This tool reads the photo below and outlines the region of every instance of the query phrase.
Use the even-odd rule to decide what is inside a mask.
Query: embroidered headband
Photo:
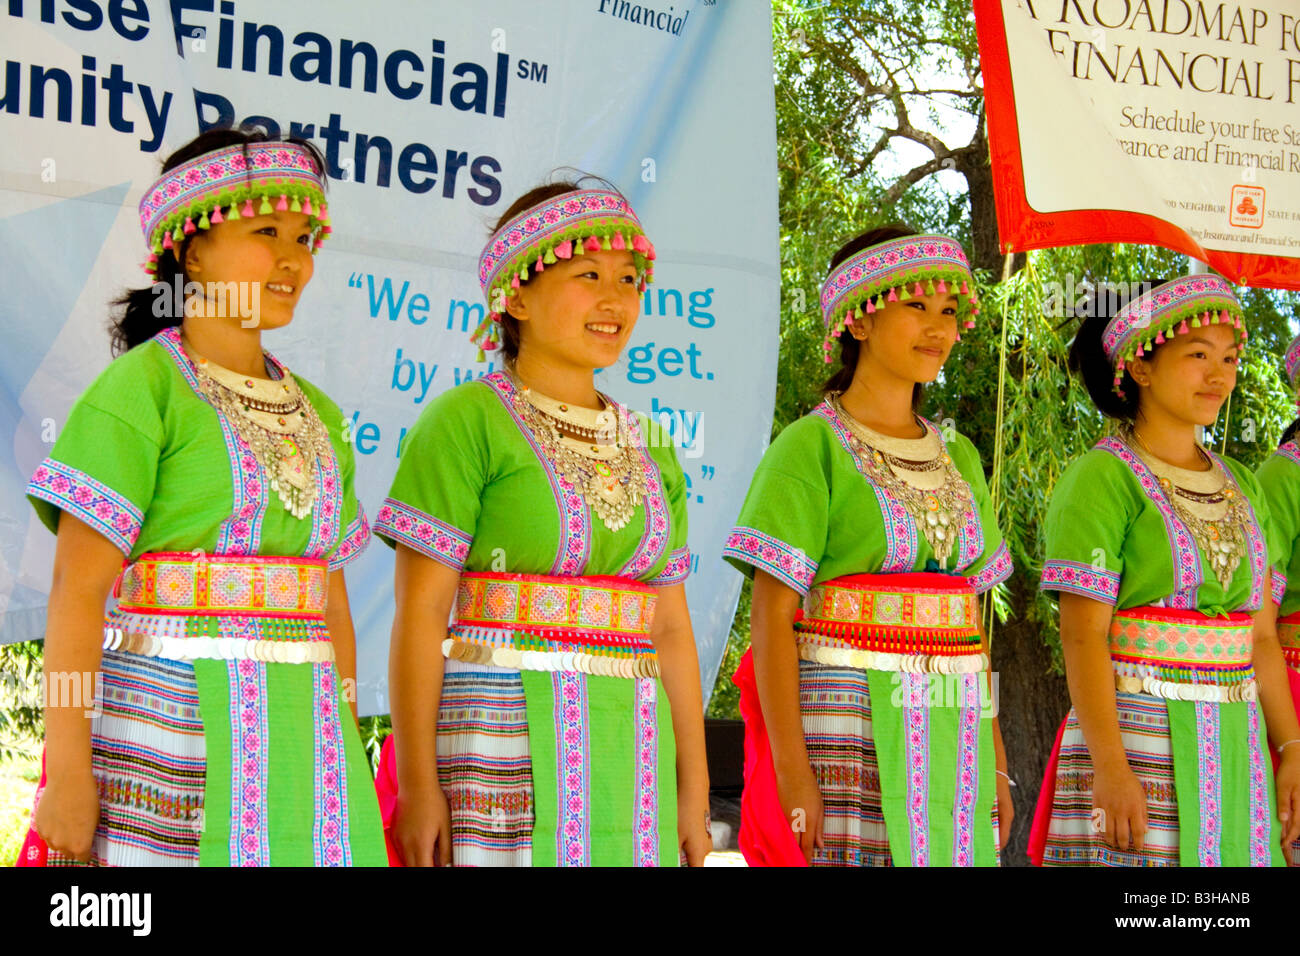
[[[1296,336],[1288,346],[1285,355],[1285,368],[1288,379],[1293,388],[1297,388],[1297,376],[1300,371],[1300,336]]]
[[[504,224],[490,237],[478,260],[480,283],[490,310],[470,338],[479,348],[478,361],[486,360],[485,352],[494,350],[500,346],[500,322],[505,300],[529,277],[530,269],[540,274],[545,266],[587,251],[631,249],[638,274],[638,290],[643,292],[653,278],[655,251],[634,211],[620,194],[604,190],[577,190],[554,197],[527,209]]]
[[[313,242],[313,254],[331,231],[320,170],[312,154],[300,145],[284,142],[255,142],[225,147],[197,157],[163,174],[145,193],[139,204],[140,224],[151,252],[144,271],[154,275],[159,256],[189,235],[225,221],[289,210],[307,214],[311,228],[321,227]]]
[[[1187,335],[1193,328],[1216,324],[1228,324],[1239,331],[1239,345],[1244,346],[1248,338],[1244,323],[1244,314],[1230,284],[1220,277],[1210,274],[1186,276],[1164,283],[1126,303],[1107,325],[1103,333],[1103,348],[1115,371],[1113,390],[1123,398],[1121,384],[1127,363],[1179,334]]]
[[[868,247],[847,259],[831,271],[822,287],[821,304],[827,331],[823,344],[825,362],[831,363],[831,342],[851,324],[853,317],[861,318],[885,307],[885,303],[909,299],[913,296],[952,293],[959,297],[959,316],[965,315],[965,328],[974,328],[974,316],[980,311],[968,260],[959,243],[946,237],[935,235],[916,235],[891,240]]]

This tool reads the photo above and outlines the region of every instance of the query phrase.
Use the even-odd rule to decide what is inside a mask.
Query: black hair
[[[1165,280],[1140,282],[1131,295],[1120,305],[1109,288],[1100,287],[1090,292],[1085,301],[1084,317],[1071,345],[1068,360],[1069,371],[1079,374],[1096,408],[1105,416],[1132,424],[1136,418],[1139,400],[1139,388],[1127,369],[1121,373],[1122,397],[1114,391],[1114,369],[1103,347],[1104,332],[1112,317],[1132,299],[1148,292]],[[1149,358],[1159,346],[1153,343],[1152,348],[1145,351],[1144,357]]]
[[[1300,430],[1300,418],[1296,418],[1288,427],[1284,432],[1279,442],[1279,447],[1292,440]]]
[[[185,255],[191,236],[160,252],[157,260],[154,285],[129,290],[111,303],[116,308],[109,327],[112,354],[117,356],[146,341],[165,329],[180,325],[184,312],[183,289],[187,281],[184,271]],[[239,128],[217,127],[205,131],[169,155],[162,165],[161,172],[167,172],[203,154],[239,144],[248,158],[248,145],[272,140],[263,129],[256,127]],[[326,167],[324,158],[313,144],[298,137],[286,137],[282,140],[303,147],[313,155],[324,179]],[[171,297],[164,307],[159,307],[159,297]],[[167,291],[157,292],[157,285],[163,285]]]
[[[576,178],[559,179],[536,186],[520,196],[505,210],[492,227],[492,232],[498,230],[510,220],[528,209],[567,193],[595,187],[587,184],[592,183],[621,195],[619,190],[603,178],[565,166]],[[506,362],[512,364],[517,360],[522,337],[519,320],[508,312],[508,300],[500,313],[502,333],[501,350]],[[527,285],[532,278],[532,274],[520,280],[520,286]],[[562,170],[554,170],[553,176]]]
[[[917,235],[915,230],[901,223],[894,223],[864,232],[845,243],[831,258],[828,268],[828,273],[850,257],[871,246],[892,240]],[[822,386],[824,393],[843,392],[851,386],[861,353],[860,342],[845,329],[839,336],[841,366]],[[915,383],[912,396],[912,408],[914,412],[919,411],[924,391],[922,383]]]

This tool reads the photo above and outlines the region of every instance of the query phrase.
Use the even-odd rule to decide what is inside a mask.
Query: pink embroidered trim
[[[928,679],[931,675],[900,672],[902,687],[903,720],[905,731],[905,751],[907,782],[906,794],[911,860],[911,866],[920,867],[929,866],[928,818],[929,758],[929,735]]]
[[[1295,464],[1300,465],[1300,441],[1294,439],[1285,443],[1278,448],[1275,453],[1290,460]]]
[[[194,394],[212,408],[222,431],[230,462],[232,487],[232,513],[219,527],[216,553],[235,555],[254,555],[260,550],[260,536],[268,502],[268,489],[263,480],[260,468],[249,446],[236,433],[227,418],[209,402],[200,388],[196,373],[181,344],[179,327],[171,327],[161,332],[154,338],[168,353]],[[268,358],[276,365],[282,375],[289,373],[280,363],[268,354]]]
[[[588,722],[589,708],[587,693],[587,674],[559,671],[552,674],[554,698],[556,703],[554,720],[557,748],[557,866],[589,866],[591,862],[590,828],[592,807],[590,798],[591,766]]]
[[[982,593],[1010,577],[1013,572],[1014,566],[1004,542],[1000,543],[988,565],[976,574],[968,576],[968,580],[978,593]]]
[[[1249,821],[1250,831],[1250,866],[1269,866],[1271,862],[1270,842],[1271,817],[1267,789],[1267,782],[1260,722],[1259,704],[1255,700],[1246,702],[1248,719],[1250,775]]]
[[[646,582],[655,586],[665,586],[677,584],[686,580],[690,574],[691,558],[689,548],[685,546],[674,550],[670,553],[668,561],[659,574]]]
[[[1219,866],[1221,860],[1222,814],[1221,794],[1222,788],[1222,775],[1220,741],[1219,705],[1215,702],[1197,701],[1193,703],[1195,710],[1198,744],[1198,776],[1200,828],[1198,834],[1198,862],[1200,866]]]
[[[1099,569],[1084,563],[1053,559],[1044,563],[1039,589],[1046,591],[1065,591],[1113,605],[1117,602],[1121,579],[1120,574]]]
[[[670,516],[663,494],[660,470],[645,443],[639,420],[625,406],[617,405],[618,414],[622,417],[636,454],[640,456],[645,480],[646,492],[642,505],[645,513],[643,534],[632,557],[618,574],[623,577],[638,578],[655,565],[663,553],[669,540]]]
[[[227,662],[231,737],[231,820],[229,853],[231,864],[238,866],[269,866],[268,811],[267,787],[269,751],[268,742],[267,693],[265,663],[242,659]]]
[[[378,514],[374,529],[375,534],[406,545],[458,572],[462,570],[473,540],[470,536],[451,525],[391,497],[386,499]]]
[[[356,517],[348,526],[336,549],[329,557],[329,571],[339,570],[362,553],[370,542],[371,530],[363,505],[358,500]]]
[[[339,710],[339,691],[334,664],[330,662],[313,663],[314,771],[315,818],[313,829],[313,857],[315,866],[349,866],[352,862],[349,834],[347,776],[344,755],[345,748]]]
[[[1177,516],[1153,473],[1119,438],[1110,437],[1100,440],[1095,447],[1106,451],[1121,459],[1132,470],[1144,493],[1162,515],[1171,547],[1175,589],[1169,600],[1169,606],[1182,609],[1195,609],[1197,605],[1197,590],[1204,579],[1199,548],[1186,525]]]
[[[658,757],[659,737],[657,721],[657,704],[658,682],[655,678],[641,678],[636,680],[635,744],[636,762],[636,786],[634,816],[634,866],[657,866],[659,862],[658,792]]]
[[[734,528],[724,544],[722,555],[763,570],[785,583],[802,595],[806,595],[815,575],[818,566],[806,553],[756,529],[741,526]]]
[[[823,401],[810,413],[824,419],[876,497],[880,510],[885,536],[885,554],[880,571],[884,573],[912,571],[916,561],[918,550],[917,528],[902,503],[871,479],[869,469],[854,446],[848,432],[827,400]],[[934,427],[927,422],[927,427]]]
[[[317,495],[311,515],[312,529],[304,555],[308,557],[322,557],[330,552],[337,542],[342,518],[342,484],[338,460],[332,445],[328,445],[323,455],[317,455],[318,466],[316,475]]]
[[[1252,504],[1249,513],[1250,521],[1246,528],[1248,551],[1251,563],[1252,581],[1249,601],[1239,609],[1252,612],[1262,608],[1264,580],[1267,569],[1267,547]],[[1235,477],[1223,459],[1211,450],[1209,455],[1221,469],[1238,495],[1245,497]]]
[[[974,864],[973,848],[976,826],[974,811],[979,787],[979,773],[978,760],[979,742],[978,733],[981,716],[979,686],[983,674],[966,674],[961,676],[961,702],[958,722],[956,788],[953,823],[954,827],[953,866],[968,867]]]
[[[1276,567],[1271,570],[1271,581],[1273,602],[1280,606],[1284,600],[1288,583],[1286,574],[1281,571]]]
[[[83,521],[113,543],[125,556],[129,556],[143,524],[143,512],[125,497],[82,471],[47,457],[35,471],[26,489],[26,494],[49,503]]]
[[[590,553],[592,529],[589,508],[581,494],[564,475],[559,472],[538,444],[527,423],[523,421],[513,405],[518,399],[514,385],[504,372],[497,372],[477,380],[491,387],[542,465],[550,483],[557,509],[560,533],[556,559],[549,572],[554,575],[577,576],[584,572]]]

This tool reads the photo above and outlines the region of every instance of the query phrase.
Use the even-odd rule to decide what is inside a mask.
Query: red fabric
[[[896,591],[901,590],[924,591],[931,590],[965,592],[973,591],[973,587],[965,576],[933,572],[909,572],[903,573],[870,574],[866,573],[845,575],[822,582],[820,584],[871,590]]]
[[[33,823],[30,827],[26,838],[20,849],[13,865],[17,867],[42,867],[46,866],[48,854],[48,848],[46,844],[37,833],[34,825],[35,805],[46,784],[45,755],[42,751],[41,764],[41,772],[33,808]]]
[[[390,832],[393,821],[398,792],[398,787],[395,752],[395,735],[390,733],[383,743],[375,783],[389,863],[391,867],[400,867],[404,865]]]
[[[744,785],[741,804],[741,818],[738,843],[747,864],[751,866],[808,866],[779,801],[773,760],[759,701],[752,661],[752,651],[747,649],[731,681],[740,689],[739,710],[745,722],[744,755]]]
[[[1075,209],[1046,213],[1033,209],[1028,199],[1020,145],[1022,133],[1018,119],[1002,0],[973,0],[980,55],[999,235],[1004,253],[1062,246],[1114,242],[1133,242],[1157,245],[1200,259],[1238,285],[1300,290],[1300,259],[1279,255],[1262,255],[1203,248],[1190,233],[1168,221],[1150,215],[1115,209]]]
[[[1286,671],[1290,688],[1293,705],[1296,709],[1297,717],[1300,718],[1300,673],[1287,666]],[[1280,764],[1280,755],[1273,747],[1269,747],[1272,758],[1275,774]]]
[[[1062,738],[1068,716],[1061,723],[1044,774],[1028,841],[1027,853],[1033,866],[1042,866],[1043,853],[1050,828],[1054,803],[1055,781]]]

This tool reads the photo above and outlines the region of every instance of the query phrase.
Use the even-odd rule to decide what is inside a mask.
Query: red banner
[[[1288,0],[1266,0],[1248,7],[1210,0],[974,0],[1000,236],[1004,252],[1090,243],[1135,242],[1162,246],[1198,258],[1237,284],[1300,290],[1300,10]]]

